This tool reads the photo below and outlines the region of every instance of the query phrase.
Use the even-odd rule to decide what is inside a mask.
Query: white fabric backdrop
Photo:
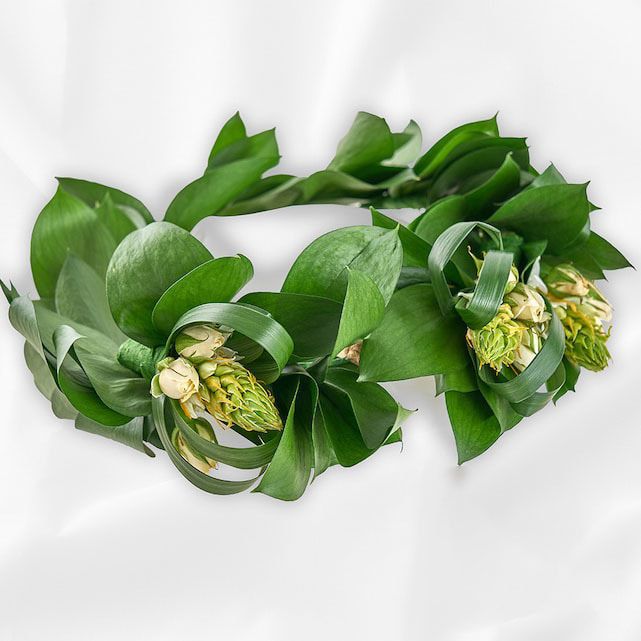
[[[421,409],[407,425],[404,451],[389,447],[355,469],[331,469],[295,504],[280,503],[263,496],[212,497],[189,486],[162,454],[153,460],[54,419],[45,400],[37,394],[22,359],[22,342],[2,318],[0,514],[0,639],[64,641],[217,638],[240,640],[352,639],[418,641],[635,641],[641,637],[641,432],[638,412],[641,335],[638,275],[631,270],[614,274],[604,289],[616,304],[612,367],[601,375],[583,374],[578,392],[519,426],[482,457],[458,469],[444,405],[428,379],[390,386],[404,405]],[[284,170],[300,174],[322,167],[359,108],[385,116],[396,129],[415,117],[430,142],[455,125],[499,112],[502,130],[509,135],[528,135],[535,164],[541,168],[551,159],[571,181],[592,180],[590,195],[604,210],[594,215],[595,227],[640,265],[641,218],[639,214],[641,7],[637,1],[514,2],[349,0],[224,2],[2,0],[0,18],[0,275],[12,278],[21,290],[34,292],[28,269],[30,231],[37,213],[55,189],[54,175],[78,176],[118,186],[141,198],[159,218],[176,190],[199,174],[217,129],[238,108],[253,132],[277,125]],[[314,206],[201,223],[195,230],[217,256],[242,252],[255,261],[255,289],[278,289],[292,259],[314,237],[338,226],[368,222],[365,212],[338,207]]]

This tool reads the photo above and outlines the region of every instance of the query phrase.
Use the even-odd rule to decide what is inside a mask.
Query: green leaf
[[[118,426],[103,425],[81,414],[76,417],[75,425],[76,429],[105,437],[133,448],[146,454],[151,457],[155,456],[154,452],[143,442],[144,429],[143,417],[138,417],[133,419],[128,423]]]
[[[448,391],[467,392],[472,392],[478,390],[477,377],[472,363],[469,361],[460,369],[435,376],[435,395],[438,396]]]
[[[218,150],[210,155],[208,163],[207,171],[210,171],[218,167],[241,160],[251,158],[259,158],[270,159],[271,163],[270,167],[278,163],[279,156],[279,152],[274,128],[254,135],[250,137],[246,137],[235,141]]]
[[[547,240],[550,252],[554,254],[561,252],[577,238],[588,221],[590,206],[586,193],[586,185],[566,184],[553,184],[523,191],[504,203],[487,221],[493,225],[516,232],[529,240]]]
[[[294,344],[293,351],[297,358],[314,358],[329,355],[335,343],[341,316],[342,306],[336,301],[321,297],[301,294],[278,292],[253,292],[242,297],[239,302],[249,304],[266,310],[279,324],[283,326],[292,339]]]
[[[382,161],[382,165],[397,167],[405,167],[416,160],[420,153],[422,142],[422,135],[419,125],[413,120],[411,120],[401,134],[392,134],[395,148],[394,153],[391,158],[386,159]]]
[[[55,302],[57,311],[62,315],[105,334],[118,344],[124,341],[126,337],[119,329],[113,319],[106,296],[105,283],[92,268],[83,261],[70,253],[67,258],[60,273],[55,290]]]
[[[211,253],[188,232],[168,222],[154,223],[127,236],[115,252],[109,265],[106,281],[107,294],[113,318],[124,333],[141,343],[150,346],[155,346],[164,342],[166,335],[155,327],[152,320],[154,307],[168,288],[195,268],[212,259]]]
[[[468,357],[464,339],[465,327],[457,316],[444,317],[441,313],[432,286],[427,284],[417,284],[405,288],[395,293],[378,328],[365,341],[361,352],[360,381],[386,381],[401,380],[455,371],[466,365]]]
[[[176,323],[167,341],[167,350],[172,345],[176,335],[184,328],[189,325],[203,323],[213,323],[227,326],[261,346],[270,356],[270,366],[259,376],[254,363],[251,368],[260,380],[269,383],[277,379],[282,369],[288,361],[293,349],[293,342],[287,331],[266,312],[260,309],[242,303],[211,303],[199,306],[185,313]]]
[[[455,303],[449,288],[445,272],[445,268],[460,247],[462,247],[469,234],[476,228],[482,229],[497,246],[499,250],[503,250],[503,244],[501,233],[495,228],[488,224],[475,221],[457,223],[445,230],[435,241],[428,258],[428,266],[435,294],[442,313],[447,315]],[[499,274],[504,267],[505,258],[497,257],[496,269]],[[486,282],[488,293],[493,287],[492,282]]]
[[[246,139],[246,129],[239,112],[236,112],[225,124],[221,129],[213,146],[209,158],[209,163],[224,150],[235,143]]]
[[[321,296],[342,302],[347,288],[347,267],[361,271],[371,278],[378,287],[385,301],[389,300],[394,290],[402,266],[403,250],[396,230],[387,230],[366,226],[356,226],[336,230],[322,236],[314,241],[301,253],[292,266],[283,285],[282,292]]]
[[[379,289],[369,276],[357,270],[348,269],[348,284],[339,326],[331,356],[335,356],[344,348],[352,344],[357,340],[363,338],[372,332],[379,325],[385,310],[385,303]]]
[[[104,201],[107,196],[114,205],[130,210],[134,210],[139,215],[135,219],[138,227],[142,226],[141,222],[146,224],[154,222],[153,216],[141,201],[120,190],[100,184],[84,180],[67,177],[58,177],[57,180],[60,186],[68,193],[84,202],[90,207],[94,208]]]
[[[303,494],[309,482],[313,463],[313,453],[311,439],[311,432],[316,404],[313,388],[303,377],[295,377],[287,383],[292,387],[291,402],[280,442],[271,462],[259,484],[254,490],[282,500],[296,500]]]
[[[416,163],[414,167],[415,173],[422,178],[426,178],[432,174],[441,166],[452,150],[462,143],[471,139],[487,136],[498,136],[499,134],[496,120],[496,115],[492,118],[487,120],[469,123],[465,124],[454,129],[444,136],[427,151]]]
[[[499,437],[502,432],[497,419],[480,392],[463,393],[449,390],[445,395],[447,409],[456,443],[459,465],[478,456],[488,449]]]
[[[169,434],[165,409],[165,396],[152,399],[152,409],[154,424],[163,446],[173,463],[182,475],[194,485],[199,488],[210,493],[222,495],[228,495],[241,492],[251,487],[256,481],[258,477],[242,481],[225,480],[212,477],[201,472],[184,460],[174,447]]]
[[[357,382],[358,373],[341,367],[329,367],[323,386],[324,390],[331,386],[345,393],[348,397],[351,405],[351,409],[366,447],[372,450],[379,448],[391,433],[392,429],[399,426],[397,422],[400,413],[405,418],[406,413],[386,390],[378,384],[369,382]]]
[[[365,112],[359,112],[356,117],[349,131],[340,142],[335,157],[328,166],[328,170],[340,171],[351,174],[392,157],[395,151],[394,141],[390,130],[384,119]]]
[[[105,226],[101,224],[97,214],[80,200],[69,194],[59,187],[54,196],[40,213],[34,227],[31,240],[31,264],[34,281],[39,294],[44,298],[53,298],[58,276],[69,253],[73,253],[95,269],[100,276],[104,276],[110,258],[116,247],[116,242]]]
[[[230,301],[238,292],[253,277],[253,267],[250,261],[244,256],[240,255],[232,257],[225,257],[211,260],[198,266],[177,281],[166,290],[154,307],[152,318],[154,324],[162,334],[168,334],[180,316],[191,309],[201,304]]]
[[[123,425],[129,422],[130,418],[108,407],[98,395],[83,371],[75,362],[69,353],[75,342],[81,337],[72,327],[62,325],[55,330],[53,337],[57,362],[58,384],[70,403],[82,414],[96,422],[108,426],[116,426]]]
[[[509,252],[503,252],[491,250],[485,255],[484,262],[471,298],[469,302],[461,298],[456,305],[456,310],[469,328],[473,329],[481,329],[495,317],[503,300],[507,283],[510,275],[513,261],[513,254]]]
[[[403,251],[403,266],[418,267],[425,267],[427,262],[427,257],[431,246],[419,236],[393,219],[370,207],[372,219],[372,225],[378,227],[392,230],[397,228]]]
[[[364,442],[354,415],[348,395],[341,390],[322,384],[319,405],[323,423],[337,461],[342,467],[350,467],[359,463],[370,456],[376,450],[368,448]]]
[[[133,417],[151,414],[151,400],[149,382],[118,363],[115,352],[112,352],[82,337],[74,345],[75,354],[96,392],[103,402],[109,407],[120,414]]]
[[[329,170],[324,170],[315,173],[300,181],[296,187],[301,192],[296,204],[318,203],[327,204],[331,203],[342,204],[352,204],[366,201],[383,192],[383,188],[376,186],[345,173]]]
[[[164,218],[166,222],[173,223],[187,230],[191,230],[200,220],[209,216],[224,214],[225,207],[239,196],[245,190],[259,179],[265,171],[276,164],[272,157],[252,157],[235,161],[225,165],[217,166],[209,170],[205,174],[182,189],[175,197],[170,204]]]
[[[594,259],[603,270],[614,270],[632,267],[631,263],[611,244],[606,240],[594,232],[592,230],[586,244],[586,250]]]
[[[435,176],[429,191],[430,197],[433,200],[455,192],[462,193],[468,192],[478,186],[488,174],[494,172],[505,162],[507,157],[511,156],[520,167],[525,168],[529,167],[529,157],[525,139],[519,138],[484,138],[473,140],[460,146],[460,150],[455,150],[448,162]]]

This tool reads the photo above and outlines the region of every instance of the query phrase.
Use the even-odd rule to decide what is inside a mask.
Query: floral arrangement
[[[553,165],[540,174],[531,166],[525,139],[500,136],[495,118],[457,127],[421,155],[421,131],[413,121],[400,133],[392,133],[384,119],[360,112],[327,168],[308,177],[264,174],[278,163],[279,153],[273,129],[249,136],[238,113],[225,124],[214,143],[204,174],[178,192],[160,223],[139,200],[117,189],[79,179],[59,178],[57,191],[36,220],[31,243],[31,268],[40,300],[20,295],[14,286],[2,284],[12,325],[25,338],[25,359],[39,390],[48,398],[57,417],[73,420],[78,429],[105,436],[153,456],[153,447],[165,451],[182,475],[199,488],[220,495],[252,489],[286,501],[300,498],[310,481],[333,465],[354,466],[384,446],[402,440],[401,425],[408,414],[379,383],[435,375],[437,394],[444,394],[461,464],[482,453],[506,431],[574,389],[582,367],[597,372],[608,366],[611,306],[593,281],[605,278],[603,272],[630,266],[622,254],[589,227],[594,206],[587,198],[586,185],[568,184]],[[242,255],[215,258],[189,231],[204,217],[238,215],[304,203],[336,203],[369,207],[372,224],[337,229],[315,240],[296,258],[279,292],[251,292],[237,297],[253,276],[252,262]],[[406,227],[382,210],[416,208],[418,216]],[[248,480],[224,479],[224,466],[257,472]],[[218,440],[226,430],[238,433],[242,446],[223,445]]]

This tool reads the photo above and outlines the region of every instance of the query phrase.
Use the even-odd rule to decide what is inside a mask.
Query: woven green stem
[[[129,339],[120,345],[117,357],[120,364],[145,377],[146,379],[151,380],[155,374],[156,370],[156,363],[161,359],[164,354],[164,347],[151,348],[141,344],[131,339]]]

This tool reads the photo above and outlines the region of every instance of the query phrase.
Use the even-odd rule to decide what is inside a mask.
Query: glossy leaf
[[[464,339],[465,327],[457,316],[444,317],[439,308],[432,285],[416,284],[398,291],[394,294],[379,326],[365,341],[362,349],[360,369],[362,381],[393,381],[445,373],[459,369],[466,364],[468,357]]]
[[[105,334],[118,344],[124,341],[126,337],[120,330],[113,319],[106,296],[105,283],[92,268],[83,261],[73,255],[69,255],[66,260],[60,273],[55,290],[55,302],[57,311],[62,315]]]
[[[547,240],[550,253],[558,253],[573,242],[581,232],[588,220],[590,206],[586,194],[586,185],[562,184],[553,184],[523,191],[504,203],[488,220],[492,225],[517,232],[529,240]]]
[[[283,326],[292,339],[294,344],[293,351],[297,358],[311,358],[325,356],[331,352],[335,344],[342,310],[342,305],[331,299],[315,296],[281,292],[256,292],[247,294],[241,298],[239,302],[249,304],[266,310],[279,324]]]
[[[115,252],[109,265],[106,281],[107,294],[112,314],[120,329],[130,337],[145,345],[155,346],[164,342],[166,335],[155,327],[152,321],[152,314],[155,306],[167,289],[186,274],[213,258],[208,250],[188,232],[172,224],[161,222],[152,224],[127,236]]]
[[[152,315],[153,322],[157,329],[164,334],[168,334],[180,316],[191,309],[201,304],[230,301],[238,292],[253,277],[253,267],[251,263],[246,257],[240,255],[233,257],[225,257],[211,260],[198,266],[178,280],[166,290],[155,305]]]
[[[352,344],[357,340],[369,335],[378,325],[383,316],[385,309],[385,303],[379,289],[370,277],[358,270],[348,269],[348,284],[337,334],[331,355],[335,356],[344,348]]]
[[[55,194],[39,215],[34,227],[31,240],[31,264],[34,281],[39,294],[44,298],[54,298],[57,278],[67,257],[71,253],[79,257],[96,270],[100,276],[104,276],[111,256],[116,247],[116,242],[105,226],[101,224],[96,212],[80,200],[59,187]]]
[[[394,290],[402,266],[403,250],[396,230],[386,230],[374,227],[356,226],[336,230],[322,236],[314,241],[301,253],[292,266],[284,282],[282,292],[321,296],[343,302],[347,286],[347,267],[364,272],[377,285],[385,301],[389,300]]]

